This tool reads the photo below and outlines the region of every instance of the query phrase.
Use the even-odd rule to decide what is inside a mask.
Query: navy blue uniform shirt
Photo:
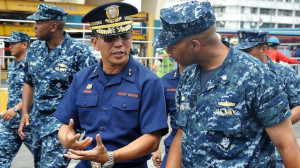
[[[86,131],[85,136],[93,137],[94,141],[86,150],[90,150],[96,146],[96,134],[100,134],[103,143],[108,151],[113,151],[123,147],[145,134],[167,128],[166,110],[162,84],[160,80],[155,74],[145,67],[137,62],[130,56],[129,61],[123,70],[108,82],[102,69],[102,62],[81,71],[76,74],[66,94],[60,103],[54,115],[59,120],[65,124],[69,124],[70,118],[74,119],[74,129],[82,129]],[[147,161],[150,157],[150,155],[137,159],[120,163],[116,163],[114,167],[147,167]],[[90,167],[89,161],[81,161],[76,167]]]

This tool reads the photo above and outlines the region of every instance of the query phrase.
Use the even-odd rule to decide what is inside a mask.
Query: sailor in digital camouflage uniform
[[[20,119],[22,104],[22,89],[24,82],[24,60],[28,46],[29,48],[30,41],[30,37],[27,33],[12,31],[11,37],[4,41],[9,43],[9,47],[12,57],[13,55],[16,59],[12,61],[9,65],[7,69],[8,98],[7,106],[7,110],[2,116],[0,122],[0,163],[1,167],[5,168],[9,168],[20,147],[23,141],[25,145],[30,151],[32,149],[32,145],[30,133],[26,140],[22,141],[18,135],[18,130]],[[25,134],[30,132],[30,125],[24,129]]]
[[[268,70],[266,65],[257,59],[241,51],[224,46],[216,35],[215,18],[209,2],[197,2],[193,1],[160,10],[163,29],[153,42],[154,46],[162,48],[167,47],[167,51],[180,65],[191,65],[182,74],[176,95],[176,103],[177,107],[176,122],[179,128],[170,149],[166,167],[170,168],[185,167],[275,167],[275,149],[271,142],[271,139],[282,155],[286,167],[300,167],[300,151],[292,129],[291,121],[289,117],[291,114],[285,93],[278,88],[278,84],[274,80],[275,76]]]
[[[245,52],[255,57],[260,60],[264,63],[267,64],[271,72],[275,74],[277,78],[276,82],[278,83],[280,88],[287,94],[289,105],[292,113],[291,117],[292,125],[300,120],[300,78],[295,71],[291,68],[287,66],[274,62],[269,58],[267,54],[268,48],[268,37],[267,39],[268,32],[261,31],[259,30],[254,29],[250,30],[240,30],[237,32],[238,38],[239,43],[234,47]],[[276,149],[277,164],[277,168],[283,168],[283,163],[281,157]]]
[[[23,90],[23,109],[19,130],[19,134],[22,139],[26,139],[28,135],[25,135],[22,131],[24,126],[31,122],[33,125],[32,133],[34,140],[35,167],[66,167],[70,160],[62,156],[67,150],[59,142],[57,138],[57,134],[61,124],[53,115],[58,104],[67,90],[73,78],[73,75],[80,70],[96,63],[97,61],[88,48],[84,45],[71,38],[63,29],[67,17],[67,13],[58,7],[51,5],[40,3],[37,12],[27,18],[37,21],[33,27],[38,40],[33,42],[28,49],[25,65],[25,82]],[[33,104],[31,116],[28,113],[31,103]]]
[[[163,87],[159,77],[146,67],[135,61],[130,54],[130,50],[132,43],[132,22],[128,16],[132,15],[137,13],[137,9],[130,4],[118,2],[114,2],[99,6],[88,13],[82,18],[82,22],[91,22],[92,37],[91,41],[96,50],[100,50],[102,58],[101,62],[76,74],[72,83],[66,94],[60,103],[54,115],[64,124],[60,129],[59,134],[60,142],[70,150],[65,156],[72,159],[77,159],[81,160],[76,168],[100,167],[105,168],[122,168],[126,167],[135,168],[147,168],[147,160],[151,157],[150,153],[158,149],[161,136],[166,133],[167,124],[165,102],[163,91]],[[77,140],[80,135],[74,132],[78,129],[86,130],[84,140],[79,142]]]

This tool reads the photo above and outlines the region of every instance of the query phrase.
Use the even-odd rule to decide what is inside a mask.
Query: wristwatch
[[[108,151],[109,159],[106,163],[101,164],[96,162],[91,161],[91,167],[94,168],[113,168],[114,164],[114,155],[112,151]]]
[[[102,168],[113,168],[114,164],[114,155],[112,151],[108,151],[109,159],[106,163],[102,164]]]
[[[15,107],[14,105],[13,110],[18,113],[19,111],[20,113],[20,111],[16,105]]]

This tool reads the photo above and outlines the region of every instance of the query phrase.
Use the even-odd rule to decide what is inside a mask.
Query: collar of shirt
[[[108,84],[109,85],[114,85],[112,84],[120,83],[122,78],[126,80],[134,83],[136,79],[136,74],[135,76],[136,70],[136,66],[137,62],[135,61],[131,55],[129,56],[129,60],[127,64],[124,69],[115,76]],[[92,74],[90,74],[89,78],[98,77],[98,80],[103,83],[103,82],[105,83],[109,82],[106,79],[105,75],[102,68],[102,62],[100,62],[95,68]]]
[[[65,37],[64,38],[63,42],[54,49],[50,49],[52,50],[48,53],[48,46],[46,42],[47,41],[43,41],[43,47],[46,51],[45,52],[49,54],[51,55],[49,56],[55,57],[60,55],[65,54],[68,49],[67,50],[68,45],[67,44],[71,41],[71,37],[67,34],[69,33],[64,32]]]

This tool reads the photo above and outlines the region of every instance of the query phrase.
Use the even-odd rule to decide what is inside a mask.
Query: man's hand
[[[74,120],[72,119],[70,119],[69,125],[63,125],[60,130],[59,133],[58,137],[62,145],[66,147],[67,149],[82,150],[88,147],[92,142],[93,138],[89,137],[87,137],[83,140],[82,141],[78,141],[79,137],[80,139],[81,134],[77,133],[77,135],[74,129],[73,130]]]
[[[13,119],[17,114],[17,112],[15,112],[13,108],[9,108],[1,117],[3,120],[8,121]]]
[[[91,150],[85,151],[69,149],[69,150],[64,156],[71,159],[80,160],[85,160],[94,161],[100,163],[104,163],[108,161],[109,159],[109,157],[106,149],[101,140],[100,135],[101,134],[97,134],[96,136],[97,146]]]
[[[19,136],[23,141],[25,137],[24,131],[23,133],[24,126],[28,126],[29,125],[30,115],[27,113],[22,113],[21,119],[20,122],[18,132]]]
[[[154,156],[152,156],[152,160],[155,167],[160,168],[161,164],[161,153],[159,149],[151,154]]]

